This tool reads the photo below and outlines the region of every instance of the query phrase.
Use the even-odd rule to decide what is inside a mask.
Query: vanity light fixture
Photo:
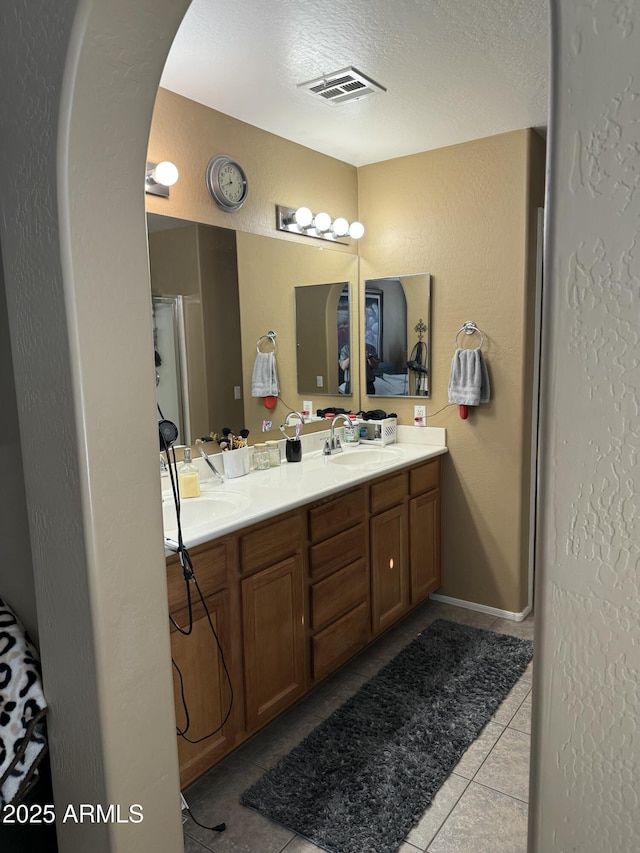
[[[344,217],[339,217],[334,220],[332,230],[336,237],[346,237],[349,233],[349,223]]]
[[[145,192],[151,194],[158,195],[164,197],[169,197],[169,187],[174,185],[178,181],[179,173],[177,167],[171,161],[163,161],[157,164],[149,162],[146,164],[145,187]]]
[[[365,230],[363,224],[357,221],[350,224],[344,217],[337,217],[334,221],[328,213],[320,212],[314,215],[309,207],[292,208],[276,204],[276,229],[282,231],[334,242],[339,242],[341,238],[350,237],[357,240],[363,236]]]

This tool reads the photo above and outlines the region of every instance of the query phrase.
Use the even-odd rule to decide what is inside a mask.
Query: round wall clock
[[[247,199],[249,187],[246,174],[240,164],[226,155],[218,155],[209,162],[206,172],[206,181],[209,192],[216,205],[226,212],[233,212],[238,210]]]

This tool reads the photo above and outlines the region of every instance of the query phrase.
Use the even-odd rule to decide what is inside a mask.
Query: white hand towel
[[[252,397],[278,396],[279,392],[279,387],[276,368],[275,356],[275,352],[258,352],[255,360],[252,379]]]
[[[490,401],[490,388],[487,367],[481,349],[456,349],[452,362],[448,390],[449,402],[464,405],[476,405]]]

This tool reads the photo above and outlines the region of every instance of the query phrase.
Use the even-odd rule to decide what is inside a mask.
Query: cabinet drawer
[[[312,579],[316,579],[342,568],[365,556],[366,542],[365,525],[361,523],[354,527],[318,544],[312,546],[310,550],[310,574]]]
[[[312,638],[312,654],[313,676],[314,680],[321,678],[334,670],[347,660],[368,642],[370,636],[369,625],[369,611],[367,603],[365,601]]]
[[[241,570],[244,575],[276,563],[300,551],[302,534],[300,516],[297,512],[273,520],[241,537]]]
[[[342,613],[350,610],[366,598],[368,590],[368,574],[364,560],[362,559],[356,563],[338,571],[311,587],[311,617],[312,627],[314,631],[326,625]]]
[[[350,528],[364,520],[364,490],[360,488],[332,499],[325,503],[314,507],[309,512],[309,530],[310,538],[313,543],[322,541]]]
[[[410,471],[410,495],[414,496],[438,487],[440,482],[440,457],[415,468]]]
[[[375,514],[397,505],[407,496],[407,472],[401,472],[371,486],[370,489],[370,505],[371,513]]]
[[[223,541],[215,544],[207,543],[189,550],[193,566],[194,573],[204,597],[227,586],[228,580],[227,568],[229,560],[229,550],[232,544]],[[167,558],[167,574],[169,611],[172,612],[187,605],[184,576],[178,555]],[[193,587],[194,600],[200,600],[197,590]]]

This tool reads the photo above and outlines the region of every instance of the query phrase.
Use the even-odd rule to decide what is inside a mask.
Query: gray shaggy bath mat
[[[390,853],[395,852],[470,744],[474,741],[524,671],[533,654],[533,643],[525,640],[438,619],[294,749],[241,796],[241,802],[308,839],[330,853]]]

